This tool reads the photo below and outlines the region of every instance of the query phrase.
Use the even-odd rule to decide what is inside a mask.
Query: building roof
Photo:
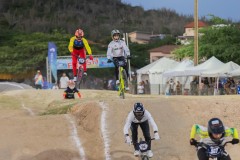
[[[149,50],[149,52],[161,52],[165,54],[171,54],[171,52],[175,49],[179,48],[181,46],[177,45],[165,45],[163,46]]]
[[[198,27],[204,27],[209,26],[207,24],[202,21],[199,20],[198,23]],[[183,27],[186,28],[194,28],[194,22],[191,22],[187,24]]]
[[[148,32],[138,31],[134,31],[129,33],[128,34],[128,35],[135,34],[133,33],[138,33],[143,34],[152,35],[152,33]]]

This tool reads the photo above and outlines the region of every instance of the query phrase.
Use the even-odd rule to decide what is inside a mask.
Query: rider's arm
[[[239,139],[239,137],[238,132],[236,128],[230,128],[224,127],[226,128],[225,131],[225,135],[226,137],[231,136],[235,139]]]
[[[126,55],[126,56],[130,56],[130,51],[125,42],[123,41],[122,41],[124,52]]]
[[[130,133],[128,131],[131,126],[131,122],[132,123],[134,119],[134,115],[132,111],[128,114],[125,125],[124,126],[124,130],[123,128],[124,135],[128,135]]]
[[[75,36],[73,36],[70,40],[68,47],[68,48],[71,54],[73,51],[73,45],[75,38]]]
[[[108,46],[107,53],[107,58],[110,59],[112,58],[112,49],[111,42]]]
[[[195,136],[197,132],[197,126],[198,125],[194,124],[191,129],[190,138],[191,139],[195,139]]]
[[[209,137],[208,133],[207,128],[198,124],[194,124],[192,127],[190,137],[190,139],[195,138],[196,134],[202,139],[205,138]]]
[[[159,130],[158,129],[158,128],[151,114],[146,110],[145,109],[145,114],[152,127],[154,132]]]
[[[86,49],[88,54],[91,55],[92,53],[92,52],[87,40],[84,38],[82,38],[83,44],[84,42],[85,49]]]

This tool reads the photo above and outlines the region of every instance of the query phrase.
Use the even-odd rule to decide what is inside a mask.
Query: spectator
[[[236,85],[234,79],[232,77],[228,79],[230,79],[230,88],[231,94],[236,94]]]
[[[198,95],[198,89],[197,91],[198,86],[197,88],[198,84],[198,79],[196,76],[190,84],[190,89],[191,95]]]
[[[170,95],[170,86],[169,82],[166,82],[165,95]]]
[[[203,96],[204,94],[208,95],[208,91],[210,86],[209,83],[208,79],[206,76],[203,81],[204,86],[203,87]]]
[[[142,80],[141,83],[140,81],[137,88],[138,90],[138,94],[144,94],[144,85]]]
[[[37,73],[34,78],[35,82],[35,85],[36,89],[42,89],[43,85],[44,82],[43,77],[40,71],[41,70],[37,70]]]
[[[66,73],[63,73],[60,79],[60,88],[62,89],[66,89],[68,87],[68,83],[69,79],[66,75]]]
[[[171,96],[172,95],[174,94],[174,87],[175,83],[172,78],[171,80],[170,78],[169,83],[169,88],[170,86],[169,90]]]
[[[145,88],[145,94],[150,94],[150,85],[148,80],[146,80],[144,88]]]
[[[176,95],[182,95],[182,84],[178,81],[177,80],[176,91]]]
[[[137,85],[138,87],[137,82],[137,78],[135,73],[133,71],[132,74],[132,79],[130,83],[130,87],[131,85],[130,89],[130,93],[133,94],[137,94]]]

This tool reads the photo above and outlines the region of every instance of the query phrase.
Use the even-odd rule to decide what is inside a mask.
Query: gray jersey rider
[[[119,61],[125,61],[126,56],[127,57],[130,58],[130,53],[129,49],[126,44],[123,40],[120,40],[120,31],[116,29],[114,29],[111,33],[112,41],[109,43],[107,53],[108,62],[112,62],[111,61],[112,58],[115,63],[115,59]],[[118,71],[118,67],[116,63],[113,64],[115,65],[115,69],[116,83],[117,85],[119,82]],[[128,77],[128,73],[127,62],[123,68],[125,69]]]

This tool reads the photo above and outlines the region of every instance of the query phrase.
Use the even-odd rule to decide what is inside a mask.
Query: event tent
[[[240,76],[240,68],[236,69],[228,73],[228,75],[232,77],[235,76]]]
[[[227,63],[221,66],[222,67],[214,68],[214,69],[202,72],[201,73],[201,77],[227,77],[229,72],[233,71],[240,68],[240,66],[237,64],[231,61]]]
[[[165,77],[173,77],[184,76],[185,70],[190,67],[193,67],[194,65],[193,61],[188,59],[184,60],[178,64],[178,65],[171,69],[164,72],[163,75]]]
[[[137,81],[138,83],[142,81],[143,80],[149,80],[151,94],[158,94],[163,93],[163,84],[165,84],[167,80],[167,78],[163,78],[162,73],[165,71],[175,67],[175,66],[180,63],[176,61],[165,57],[164,57],[138,70],[137,71]]]
[[[215,57],[214,56],[212,57],[206,61],[201,64],[198,65],[194,67],[189,67],[191,68],[186,69],[184,75],[187,76],[199,76],[201,75],[201,71],[202,72],[214,69],[219,68],[225,64],[219,60]]]

